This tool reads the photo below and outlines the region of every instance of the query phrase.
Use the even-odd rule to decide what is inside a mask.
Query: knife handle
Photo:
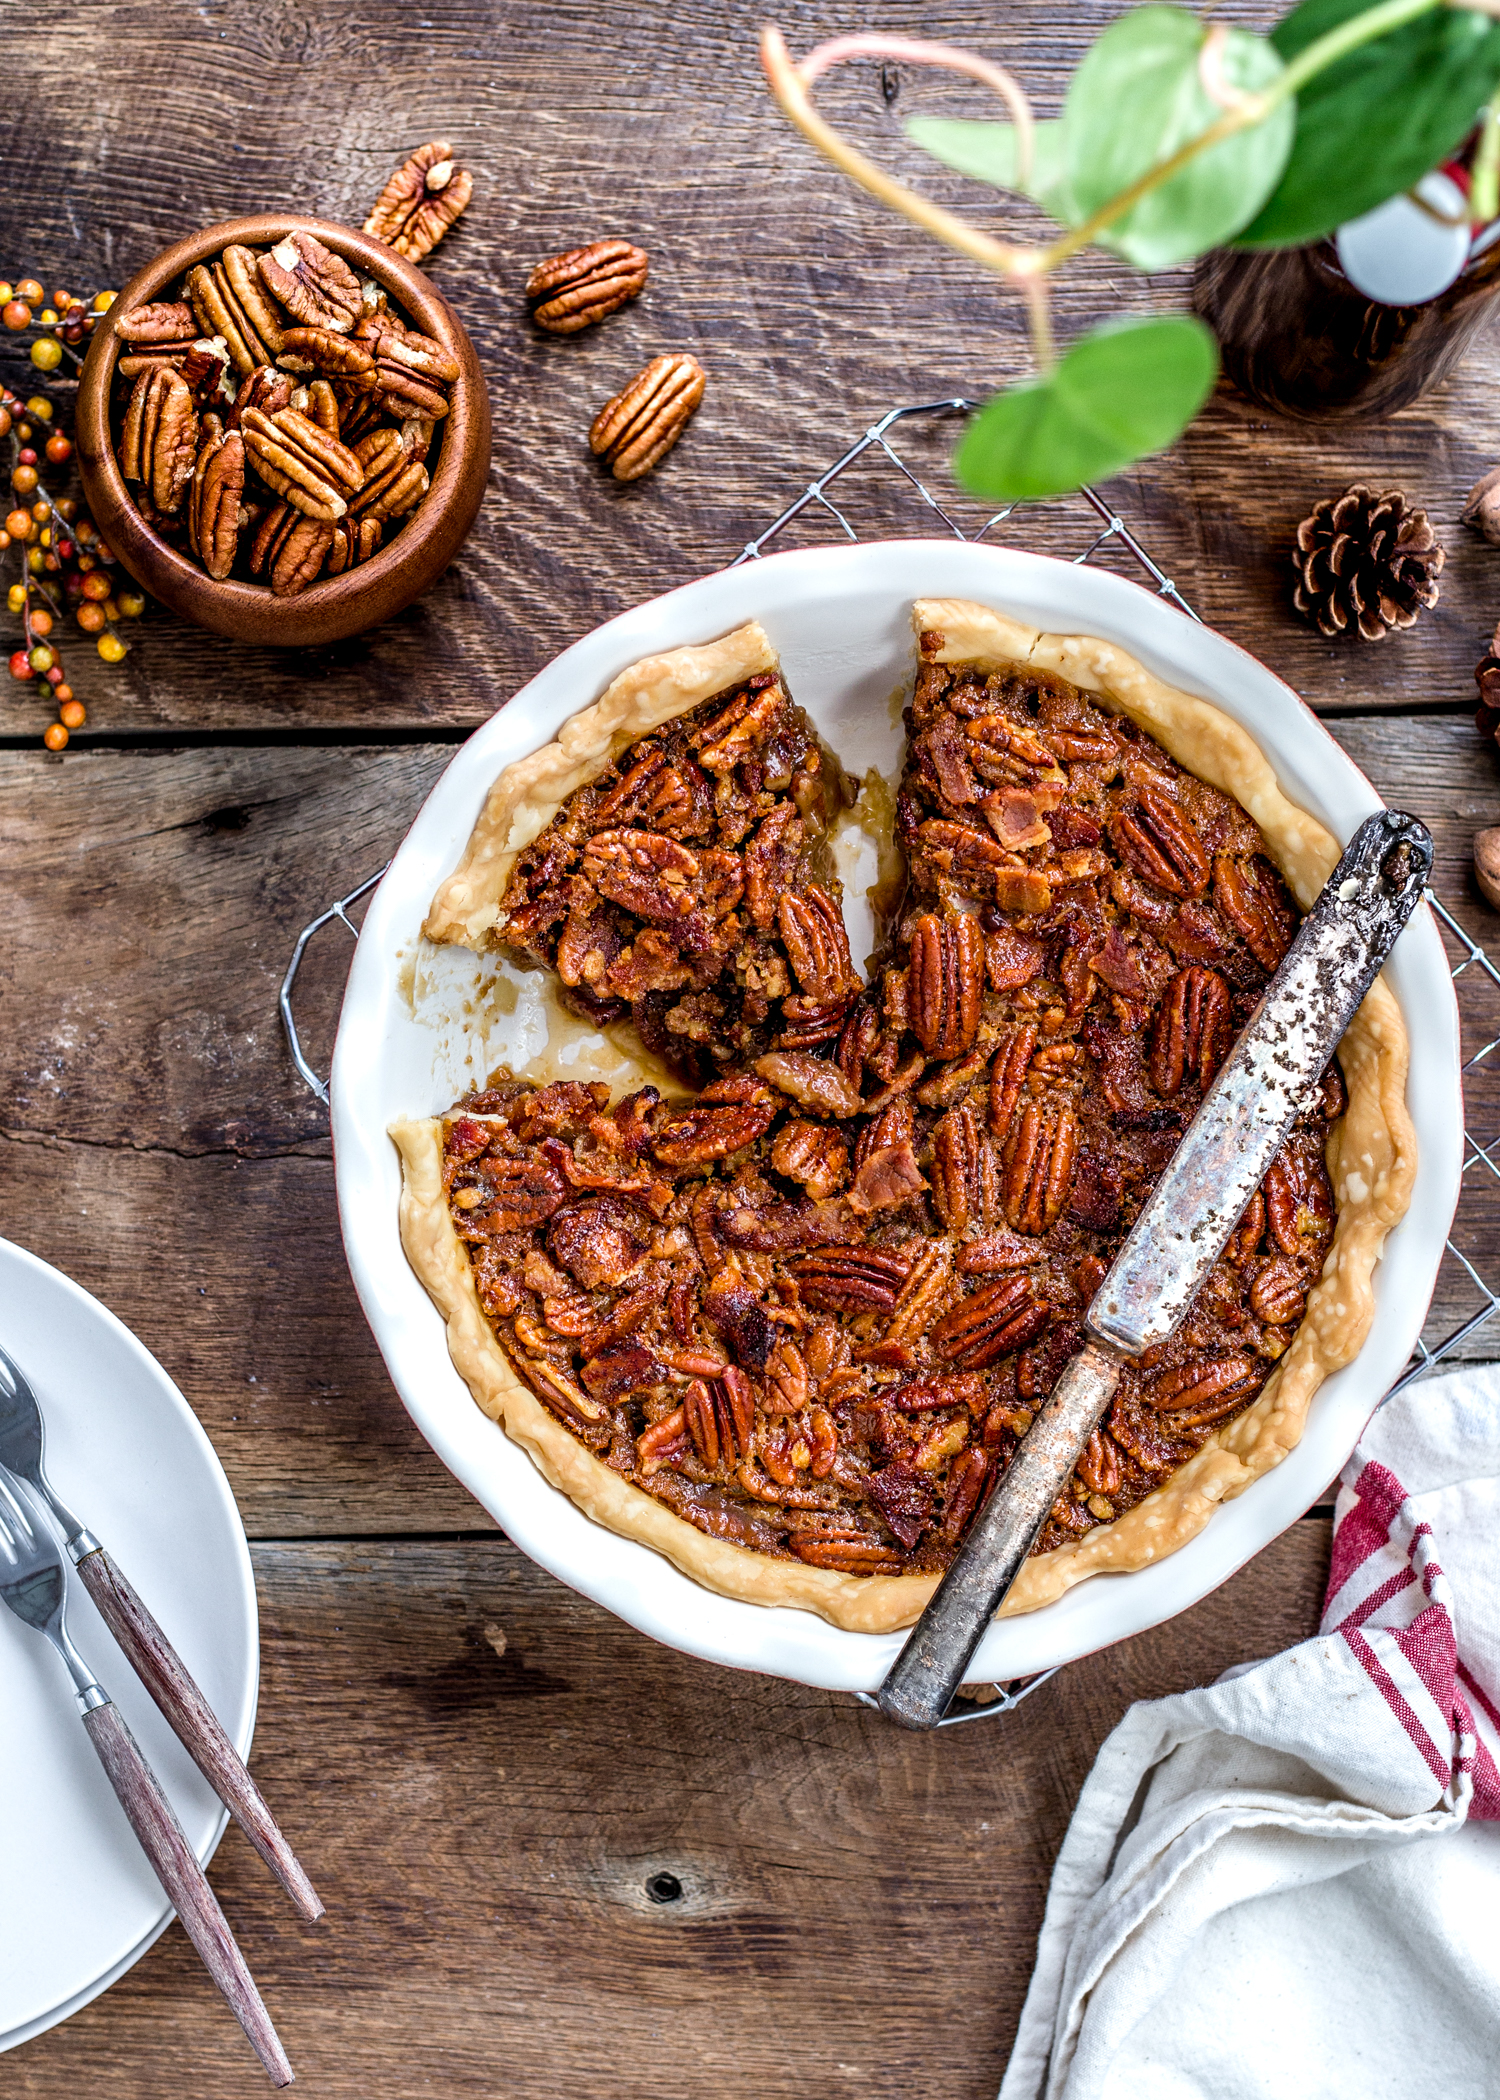
[[[275,2029],[230,1928],[169,1803],[118,1709],[107,1701],[84,1712],[83,1723],[132,1828],[209,1974],[237,2017],[269,2076],[279,2089],[290,2085],[295,2078]]]
[[[77,1571],[111,1633],[189,1754],[306,1920],[317,1921],[325,1908],[270,1812],[244,1764],[204,1696],[155,1619],[103,1547],[95,1544],[77,1563]]]
[[[1123,1362],[1117,1353],[1092,1338],[1067,1366],[1021,1442],[1012,1462],[975,1522],[879,1690],[878,1705],[889,1718],[912,1730],[937,1727],[967,1670],[984,1631],[1018,1575],[1053,1504],[1071,1474],[1086,1441],[1114,1395]]]

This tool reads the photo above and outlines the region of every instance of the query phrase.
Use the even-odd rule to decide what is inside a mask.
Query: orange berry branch
[[[8,444],[11,506],[0,524],[0,571],[15,554],[19,575],[7,587],[7,608],[21,622],[21,645],[9,655],[10,676],[21,684],[42,683],[57,707],[57,717],[43,732],[47,749],[60,752],[86,720],[85,704],[74,694],[61,658],[62,624],[69,614],[106,663],[120,663],[128,652],[119,625],[142,614],[147,600],[117,569],[116,559],[75,497],[56,494],[41,478],[48,469],[57,470],[56,487],[65,485],[73,455],[72,439],[58,424],[58,407],[69,403],[77,380],[51,377],[66,361],[80,367],[88,336],[115,300],[114,292],[102,292],[87,302],[59,289],[48,304],[41,283],[29,278],[0,282],[0,340],[32,334],[28,362],[56,394],[36,392],[26,399],[0,381],[0,439]]]

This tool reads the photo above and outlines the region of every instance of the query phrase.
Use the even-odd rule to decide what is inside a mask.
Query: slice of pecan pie
[[[472,939],[557,973],[565,1006],[601,1027],[628,1017],[646,1046],[689,1084],[700,1085],[770,1049],[800,1052],[835,1038],[861,984],[852,967],[827,836],[840,804],[840,777],[786,688],[762,631],[753,623],[710,648],[652,660],[623,674],[592,712],[604,718],[585,779],[579,779],[577,723],[546,781],[531,760],[501,779],[464,867],[445,885],[427,924],[432,937]],[[627,735],[641,689],[678,705],[641,737]],[[523,771],[524,802],[517,806],[511,774]],[[473,901],[477,870],[485,886],[482,906]],[[504,832],[504,858],[487,849]]]
[[[918,1612],[1081,1336],[1082,1311],[1287,944],[1338,848],[1283,797],[1252,741],[1212,707],[1166,687],[1110,644],[1038,635],[983,608],[945,602],[917,607],[921,652],[895,821],[910,890],[868,987],[855,979],[821,848],[827,817],[816,743],[768,664],[702,695],[696,686],[557,799],[492,884],[487,933],[555,969],[585,1012],[624,1012],[702,1088],[690,1103],[669,1105],[649,1086],[612,1103],[604,1085],[498,1083],[438,1120],[398,1125],[407,1252],[447,1319],[452,1355],[478,1398],[582,1507],[730,1595],[802,1605],[856,1629],[902,1626]],[[1134,1364],[1051,1517],[1009,1608],[1031,1608],[1091,1572],[1137,1566],[1172,1550],[1295,1442],[1317,1382],[1358,1348],[1370,1316],[1369,1274],[1414,1172],[1400,1013],[1377,985],[1331,1068],[1176,1337]],[[633,959],[642,949],[666,981],[643,986]],[[764,836],[769,876],[750,876],[749,857]]]

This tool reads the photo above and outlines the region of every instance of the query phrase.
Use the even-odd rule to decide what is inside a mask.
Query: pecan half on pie
[[[919,606],[921,652],[895,820],[909,886],[867,983],[853,967],[826,840],[838,779],[754,628],[693,653],[670,712],[655,658],[622,706],[617,688],[497,793],[428,927],[553,969],[573,1010],[603,1025],[630,1016],[646,1046],[699,1091],[681,1103],[646,1085],[613,1102],[604,1084],[497,1081],[438,1120],[400,1125],[407,1251],[449,1321],[450,1348],[477,1396],[583,1506],[729,1594],[806,1605],[847,1626],[899,1626],[916,1614],[1080,1339],[1083,1309],[1296,928],[1299,910],[1280,869],[1318,828],[1249,780],[1274,842],[1210,773],[1229,722],[1095,642],[1089,686],[1061,675],[1038,636],[978,607]],[[1404,1033],[1384,990],[1345,1043],[1357,1101],[1332,1065],[1177,1336],[1133,1365],[1038,1541],[1023,1609],[1099,1568],[1128,1567],[1170,1550],[1294,1441],[1317,1380],[1356,1349],[1368,1320],[1368,1271],[1411,1183]],[[1333,1186],[1350,1126],[1364,1166]],[[1329,1259],[1336,1232],[1357,1219],[1349,1260]]]

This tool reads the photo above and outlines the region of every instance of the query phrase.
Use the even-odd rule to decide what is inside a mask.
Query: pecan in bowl
[[[475,517],[488,471],[490,431],[486,390],[471,343],[452,311],[411,263],[382,241],[324,221],[281,216],[233,221],[175,245],[127,285],[92,344],[80,384],[77,427],[81,477],[96,519],[124,566],[157,597],[203,626],[246,640],[296,646],[330,641],[377,624],[421,593],[451,561]],[[323,530],[273,523],[284,508]]]

